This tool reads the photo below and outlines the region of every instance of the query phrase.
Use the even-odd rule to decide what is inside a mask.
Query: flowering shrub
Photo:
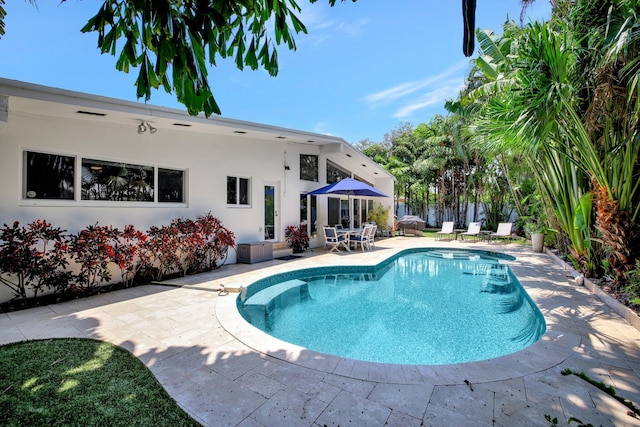
[[[199,216],[196,221],[197,226],[204,240],[204,245],[201,250],[197,259],[198,265],[197,271],[208,271],[218,268],[226,259],[229,248],[235,248],[235,237],[234,233],[224,227],[219,219],[214,217],[210,212],[203,216]],[[218,261],[222,261],[219,266]]]
[[[177,254],[176,263],[176,268],[181,272],[183,276],[189,271],[193,271],[193,265],[197,263],[196,259],[198,253],[204,245],[204,240],[196,224],[196,222],[190,219],[183,219],[181,218],[172,220],[171,227],[174,233],[172,237],[176,240],[175,245]]]
[[[167,275],[174,273],[180,270],[180,262],[178,252],[178,240],[174,237],[177,231],[174,225],[157,227],[155,226],[150,227],[147,240],[141,246],[143,256],[147,263],[144,267],[151,273],[153,280],[160,280]]]
[[[122,232],[119,232],[113,243],[113,256],[112,260],[118,267],[120,271],[123,285],[127,288],[131,286],[142,267],[149,264],[148,255],[146,252],[140,250],[140,248],[148,238],[146,234],[138,230],[132,225],[127,225]]]
[[[222,226],[220,221],[209,213],[203,216],[199,216],[195,221],[188,219],[174,219],[169,226],[157,227],[151,227],[149,231],[149,238],[142,246],[154,280],[160,280],[169,275],[179,273],[183,275],[212,270],[219,267],[218,262],[225,259],[229,247],[235,247],[235,236],[231,231]]]
[[[117,240],[119,236],[118,230],[110,226],[101,226],[97,225],[89,226],[77,234],[70,237],[70,249],[73,258],[79,266],[79,272],[77,276],[77,284],[80,290],[85,291],[95,288],[98,284],[111,280],[111,275],[109,267],[109,263],[115,258],[115,252],[113,246],[113,242]]]
[[[0,283],[9,287],[17,299],[26,299],[30,290],[35,298],[45,288],[58,292],[66,288],[73,275],[63,269],[68,265],[67,254],[68,247],[63,236],[64,230],[52,227],[50,223],[38,219],[25,227],[20,227],[18,221],[14,222],[12,226],[4,225],[0,232]]]
[[[22,228],[17,221],[11,226],[0,227],[0,284],[9,287],[17,299],[25,300],[30,296],[37,297],[45,288],[54,291],[91,292],[102,283],[111,281],[111,271],[119,269],[123,287],[130,287],[146,273],[153,280],[162,280],[173,274],[191,274],[218,268],[226,259],[228,248],[236,246],[234,233],[222,226],[220,221],[209,213],[194,220],[186,219],[174,219],[169,226],[150,227],[147,234],[135,229],[134,225],[128,225],[121,231],[111,226],[92,225],[74,235],[64,235],[65,230],[54,228],[47,221],[38,220]],[[69,258],[77,263],[78,275],[68,270]]]
[[[293,250],[294,253],[299,253],[304,251],[309,248],[309,238],[305,224],[301,224],[297,226],[291,225],[286,227],[285,232],[285,238],[288,244]]]

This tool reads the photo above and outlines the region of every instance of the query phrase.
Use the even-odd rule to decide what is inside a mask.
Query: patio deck
[[[180,405],[197,420],[206,426],[321,426],[325,425],[400,426],[424,425],[443,426],[549,426],[544,414],[557,417],[560,425],[566,425],[570,416],[595,425],[640,426],[640,420],[627,415],[627,408],[613,398],[579,378],[559,374],[565,368],[584,372],[591,378],[614,387],[618,395],[640,405],[640,333],[584,287],[575,285],[569,274],[546,254],[535,254],[524,244],[490,245],[480,242],[437,242],[430,238],[400,237],[377,241],[374,251],[330,254],[320,249],[297,260],[231,265],[210,273],[191,276],[155,285],[133,288],[51,306],[0,315],[0,343],[52,337],[86,337],[107,341],[124,347],[141,359]],[[247,325],[235,309],[235,294],[219,296],[217,290],[222,283],[229,290],[275,273],[313,266],[375,264],[402,249],[417,246],[467,248],[500,251],[518,257],[510,266],[546,318],[548,332],[535,344],[517,353],[485,361],[443,366],[416,366],[367,363],[321,354],[279,341]]]

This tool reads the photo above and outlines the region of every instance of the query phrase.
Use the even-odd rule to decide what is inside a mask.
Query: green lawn
[[[187,415],[166,392],[142,362],[122,348],[100,341],[85,339],[48,339],[0,346],[0,426],[51,426],[55,425],[74,426],[197,426],[200,425]]]

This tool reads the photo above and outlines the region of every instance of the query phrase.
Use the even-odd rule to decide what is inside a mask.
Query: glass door
[[[264,240],[276,240],[277,221],[276,198],[276,186],[273,184],[264,184]]]
[[[340,199],[338,198],[328,197],[328,221],[327,225],[333,227],[337,224],[342,224],[341,220],[340,205]]]

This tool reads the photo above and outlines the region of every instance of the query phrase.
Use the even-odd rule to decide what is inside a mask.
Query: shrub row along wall
[[[9,290],[11,299],[20,300],[37,297],[44,294],[90,294],[100,287],[112,283],[121,283],[124,288],[135,284],[161,280],[171,277],[207,271],[217,268],[224,263],[229,247],[235,247],[235,234],[221,225],[219,220],[209,213],[194,219],[174,219],[168,226],[152,227],[145,233],[130,225],[121,230],[111,226],[91,225],[76,234],[66,234],[66,230],[56,228],[45,220],[37,220],[24,227],[17,220],[11,227],[6,224],[0,230],[0,285]]]

